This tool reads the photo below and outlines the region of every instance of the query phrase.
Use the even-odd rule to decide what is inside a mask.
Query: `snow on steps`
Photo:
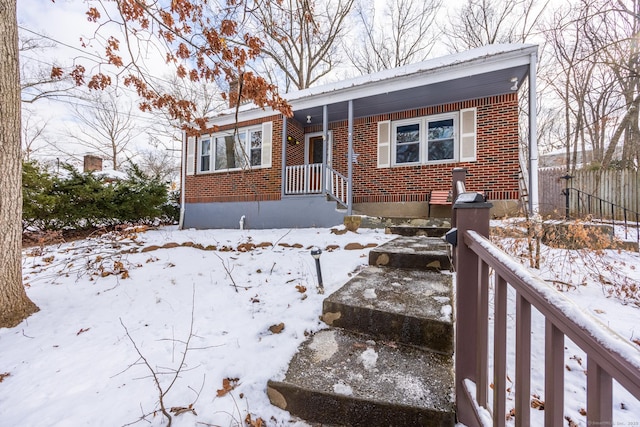
[[[292,360],[284,379],[269,381],[267,390],[271,403],[307,421],[335,425],[366,426],[455,426],[453,360],[453,336],[451,275],[438,270],[449,267],[443,256],[446,247],[440,238],[402,236],[375,249],[369,259],[371,265],[323,301],[323,320],[332,327],[314,334],[303,343]],[[384,255],[393,262],[378,262]],[[403,259],[408,268],[401,268]]]

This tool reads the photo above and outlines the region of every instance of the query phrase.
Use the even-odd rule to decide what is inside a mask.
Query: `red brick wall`
[[[291,119],[287,123],[287,134],[295,139],[299,144],[288,144],[287,149],[287,153],[286,166],[292,166],[304,164],[304,158],[305,134],[302,125],[295,120]],[[281,139],[281,134],[277,137]]]
[[[383,115],[354,121],[354,152],[358,154],[357,163],[353,165],[354,188],[354,203],[379,202],[424,201],[431,190],[442,190],[449,189],[451,185],[451,172],[454,167],[468,168],[467,187],[468,191],[488,191],[489,199],[518,199],[518,109],[517,96],[513,94],[505,95],[397,113]],[[442,113],[472,107],[477,107],[477,162],[462,162],[433,165],[400,166],[388,168],[377,168],[377,122],[385,120],[396,120]],[[346,152],[346,123],[335,123],[334,140],[339,142],[343,138]],[[334,166],[342,173],[346,173],[346,157],[342,155],[334,157]]]
[[[282,153],[281,149],[282,129],[283,122],[281,116],[275,115],[263,120],[254,120],[241,123],[237,126],[241,128],[259,124],[265,121],[273,121],[272,144],[272,168],[260,168],[250,171],[241,170],[225,172],[205,173],[198,173],[194,175],[187,175],[185,183],[185,198],[187,203],[235,201],[251,201],[274,200],[281,199],[281,175]],[[221,131],[233,129],[235,125],[219,126],[215,131]]]
[[[504,95],[358,119],[354,120],[354,151],[358,156],[353,168],[354,203],[409,201],[424,201],[431,190],[449,189],[451,182],[451,172],[454,167],[468,168],[467,189],[471,191],[488,191],[489,200],[518,199],[518,111],[517,94]],[[472,107],[477,107],[477,161],[426,165],[377,168],[377,122],[387,120],[396,120],[454,111]],[[241,171],[205,174],[186,177],[186,202],[256,200],[274,200],[280,198],[282,121],[277,115],[269,118],[273,123],[273,149],[272,168],[246,172]],[[333,132],[333,167],[342,174],[347,175],[347,120],[330,123],[330,128]],[[300,145],[287,145],[287,165],[304,164],[304,137],[302,126],[291,119],[288,123],[288,133],[299,140]],[[306,133],[321,131],[321,126],[303,128]],[[255,121],[238,125],[243,127],[259,123]]]

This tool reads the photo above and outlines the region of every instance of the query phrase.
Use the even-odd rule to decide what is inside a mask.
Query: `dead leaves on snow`
[[[539,396],[533,395],[535,396],[531,399],[531,403],[530,404],[531,408],[539,410],[544,410],[545,402],[539,399]]]
[[[97,273],[93,273],[102,277],[106,277],[111,275],[120,276],[120,278],[125,279],[130,277],[128,269],[124,265],[122,261],[118,260],[114,260],[110,267],[101,256],[97,256],[94,262],[96,266]]]
[[[269,331],[273,334],[277,334],[281,333],[284,329],[285,328],[285,324],[283,323],[278,323],[280,324],[275,324],[269,327]]]
[[[258,418],[254,421],[249,413],[245,418],[245,422],[247,426],[252,427],[262,427],[266,426],[266,424],[262,418]]]
[[[239,378],[224,378],[222,384],[222,389],[217,390],[217,395],[218,397],[222,397],[226,395],[233,390],[240,384],[239,382]]]
[[[197,416],[197,414],[194,408],[193,409],[193,404],[191,404],[187,407],[171,407],[169,411],[170,412],[176,416],[189,412]]]
[[[4,372],[6,373],[0,373],[0,383],[2,383],[7,376],[8,378],[11,374],[8,372]]]

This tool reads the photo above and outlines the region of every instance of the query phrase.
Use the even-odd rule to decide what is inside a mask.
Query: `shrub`
[[[151,223],[159,220],[166,221],[174,221],[177,217],[176,206],[167,207],[170,203],[167,185],[156,178],[148,178],[136,165],[131,164],[127,170],[127,178],[110,180],[101,175],[90,172],[82,173],[67,165],[63,166],[64,176],[52,176],[36,163],[25,163],[23,171],[23,227],[36,227],[44,230],[77,229],[92,228],[100,226],[110,226],[127,223]]]

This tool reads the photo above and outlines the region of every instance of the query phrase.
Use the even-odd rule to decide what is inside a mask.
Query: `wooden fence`
[[[609,170],[603,171],[579,170],[574,172],[569,182],[569,186],[634,212],[640,212],[640,175],[638,171],[628,170]],[[539,180],[539,194],[540,214],[545,215],[564,217],[565,211],[565,198],[563,191],[567,185],[567,180],[562,178],[568,174],[564,168],[547,168],[539,170],[538,174]],[[570,204],[570,212],[577,212],[578,200],[572,196]],[[616,220],[622,220],[622,209],[616,209]]]

